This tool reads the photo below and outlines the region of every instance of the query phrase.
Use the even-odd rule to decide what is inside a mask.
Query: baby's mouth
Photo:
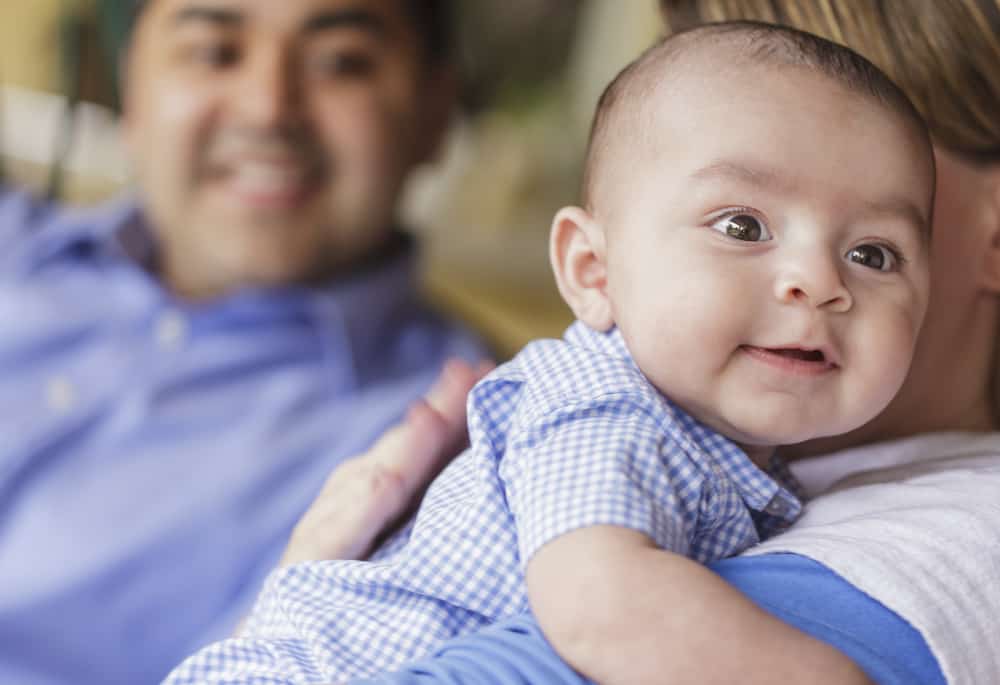
[[[761,347],[750,345],[741,345],[740,350],[757,360],[777,368],[795,373],[803,373],[808,375],[821,374],[836,369],[840,366],[822,349],[798,347]]]
[[[765,348],[769,352],[793,359],[809,362],[826,362],[825,354],[820,350],[803,349],[793,348]]]

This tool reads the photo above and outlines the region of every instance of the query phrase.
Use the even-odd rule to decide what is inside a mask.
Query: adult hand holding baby
[[[363,558],[376,546],[375,542],[395,527],[391,524],[404,518],[419,501],[427,485],[467,444],[465,399],[472,386],[492,368],[492,364],[483,362],[476,368],[457,358],[446,365],[436,383],[424,399],[413,404],[403,421],[388,431],[365,453],[347,461],[331,473],[317,497],[296,526],[279,564],[285,566],[304,561]]]

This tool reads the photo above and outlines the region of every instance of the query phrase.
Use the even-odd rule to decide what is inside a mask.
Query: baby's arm
[[[843,685],[871,683],[860,669],[833,648],[798,631],[764,611],[708,569],[685,557],[658,549],[645,535],[617,526],[591,526],[561,536],[540,548],[527,564],[526,577],[531,606],[545,635],[559,654],[577,670],[601,685],[649,683],[683,684],[805,682]],[[784,652],[790,658],[775,658]]]

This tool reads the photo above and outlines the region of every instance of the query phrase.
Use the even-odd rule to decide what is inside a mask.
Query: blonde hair
[[[661,0],[660,4],[669,30],[676,31],[713,21],[752,20],[781,24],[806,31],[845,45],[864,55],[892,78],[909,97],[925,119],[936,143],[968,160],[986,163],[1000,163],[1000,0],[811,0]]]

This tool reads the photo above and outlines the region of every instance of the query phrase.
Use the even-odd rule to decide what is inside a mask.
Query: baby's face
[[[686,73],[656,94],[651,131],[631,167],[626,152],[614,188],[608,191],[609,212],[597,214],[607,233],[608,292],[615,320],[642,370],[664,392],[705,423],[747,447],[786,444],[847,431],[874,417],[891,399],[905,378],[928,297],[928,233],[933,175],[924,146],[900,116],[820,75],[798,68],[744,67]]]

